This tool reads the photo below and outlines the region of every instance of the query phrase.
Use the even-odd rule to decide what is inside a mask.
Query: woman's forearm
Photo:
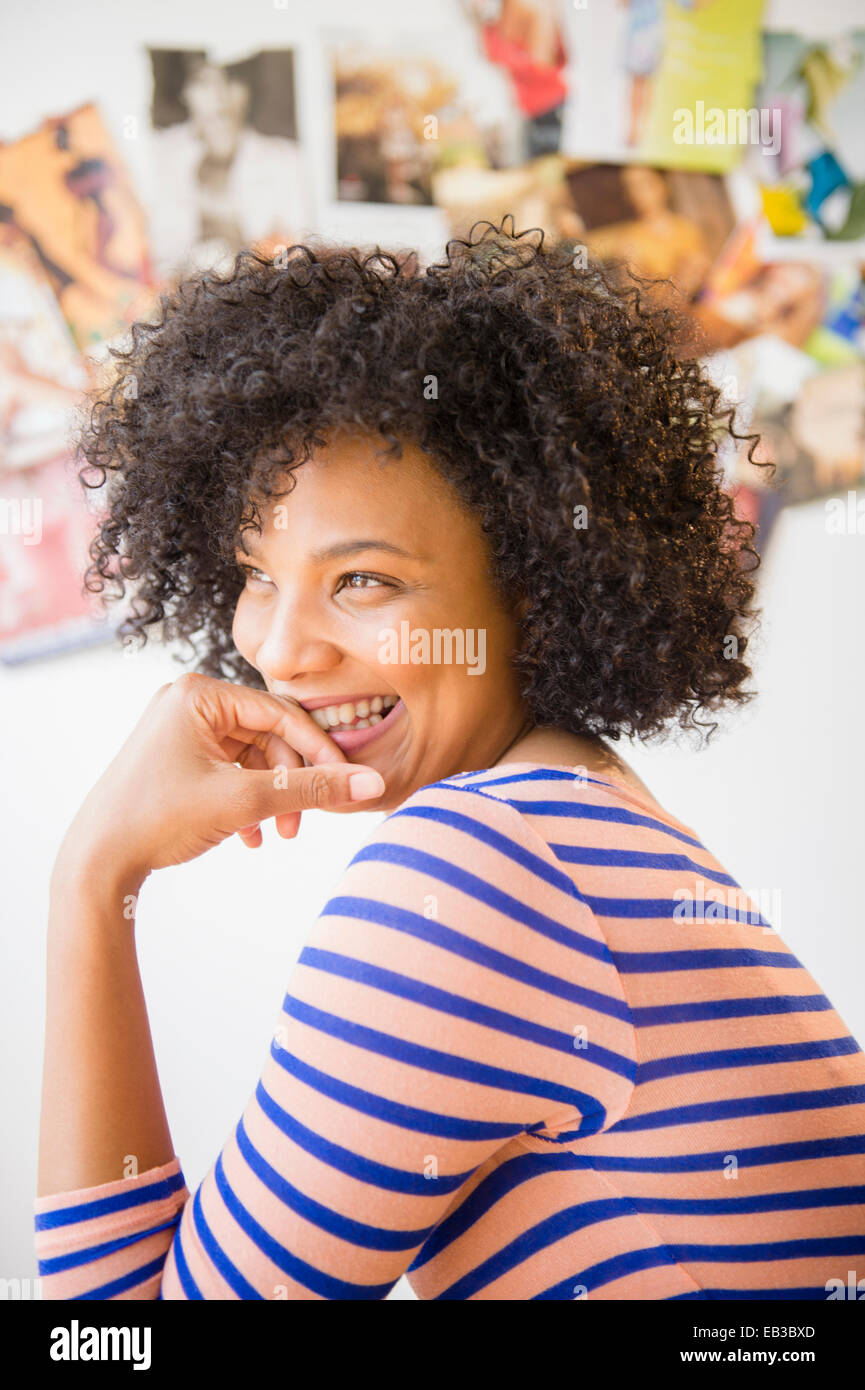
[[[133,914],[128,912],[149,872],[198,857],[237,832],[275,816],[292,837],[304,810],[345,806],[356,800],[377,803],[385,791],[385,779],[369,767],[348,764],[341,749],[296,701],[190,672],[156,692],[129,738],[84,801],[65,835],[52,875],[47,951],[46,1033],[37,1195],[41,1197],[111,1182],[170,1163],[175,1156],[162,1100],[135,949]],[[245,769],[236,761],[251,745],[262,753],[268,768]]]
[[[46,1022],[37,1194],[41,1196],[98,1185],[169,1163],[174,1153],[161,1093],[136,954],[132,914],[141,884],[139,877],[118,875],[103,867],[79,862],[56,867],[52,878],[47,944]]]

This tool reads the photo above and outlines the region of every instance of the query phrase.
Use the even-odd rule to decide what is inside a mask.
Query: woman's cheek
[[[401,659],[406,646],[405,633],[410,634],[424,625],[415,610],[414,618],[408,604],[394,604],[375,614],[369,614],[369,622],[364,637],[362,658],[371,669],[379,668],[386,686],[399,691],[408,673],[410,683],[412,674],[417,673],[419,666],[406,665]]]
[[[254,639],[254,625],[253,618],[246,600],[246,594],[244,590],[239,599],[235,611],[232,626],[232,639],[237,650],[249,663],[254,664],[253,655],[258,645]]]

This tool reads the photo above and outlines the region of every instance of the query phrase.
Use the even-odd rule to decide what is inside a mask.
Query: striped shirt
[[[130,1178],[35,1199],[35,1237],[43,1297],[58,1299],[384,1299],[404,1272],[420,1299],[825,1299],[865,1255],[865,1055],[813,978],[692,830],[630,786],[547,764],[519,763],[452,776],[418,790],[376,827],[319,915],[294,968],[256,1089],[226,1145],[192,1196],[178,1159]]]

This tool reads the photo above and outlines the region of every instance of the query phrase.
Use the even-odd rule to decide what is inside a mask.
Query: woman
[[[665,811],[606,739],[702,725],[697,714],[744,700],[752,528],[736,519],[716,468],[719,392],[672,348],[669,310],[503,225],[449,246],[445,261],[422,272],[413,258],[296,248],[277,265],[243,252],[230,275],[186,281],[164,301],[161,322],[138,326],[116,382],[96,404],[82,440],[86,477],[97,483],[111,469],[110,511],[94,550],[91,584],[134,585],[135,605],[125,631],[195,639],[199,670],[163,688],[70,827],[54,866],[36,1242],[46,1298],[383,1299],[404,1271],[421,1299],[598,1299],[821,1298],[862,1251],[865,1058],[828,999],[692,829]],[[189,1194],[166,1122],[135,958],[134,905],[150,872],[194,858],[235,831],[254,848],[266,818],[289,840],[312,807],[388,813],[337,883],[295,967],[253,1097],[200,1188]]]

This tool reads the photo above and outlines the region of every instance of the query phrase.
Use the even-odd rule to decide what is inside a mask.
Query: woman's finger
[[[261,743],[256,735],[269,734],[278,736],[312,765],[347,762],[342,750],[299,704],[285,697],[210,678],[191,679],[186,685],[187,677],[181,677],[175,684],[191,710],[202,721],[204,734],[210,736],[215,754],[231,762],[237,761],[223,749],[224,742]]]
[[[226,768],[226,796],[224,810],[234,822],[232,829],[258,824],[263,820],[316,808],[324,809],[353,802],[374,801],[384,794],[385,784],[380,774],[372,768],[345,763],[334,765],[287,769],[276,777],[273,770],[259,771]]]
[[[304,764],[303,759],[295,750],[288,747],[284,740],[275,734],[261,736],[266,740],[263,752],[266,764],[274,771],[275,778],[279,779],[289,768],[301,768]],[[277,832],[282,838],[289,839],[295,838],[299,831],[301,820],[301,812],[288,812],[275,816],[274,821]],[[276,779],[274,784],[278,787],[279,783]]]
[[[276,734],[257,734],[257,742],[242,746],[242,750],[234,760],[247,770],[271,769],[275,777],[275,786],[279,785],[278,780],[288,768],[301,768],[304,760]],[[275,816],[276,831],[282,838],[291,839],[297,836],[301,820],[301,812],[288,812]],[[259,824],[251,827],[245,827],[237,833],[249,847],[259,847],[263,842]]]
[[[259,736],[263,742],[256,747],[256,760],[252,763],[247,759],[244,765],[248,767],[269,767],[274,773],[275,780],[274,785],[279,787],[279,780],[288,769],[304,767],[303,760],[296,750],[289,748],[285,741],[276,734],[263,734]],[[299,831],[301,820],[301,812],[288,812],[274,816],[274,821],[277,832],[281,838],[290,839],[295,838]]]
[[[264,751],[255,744],[239,744],[235,760],[243,769],[262,770],[267,767],[267,760]],[[250,848],[260,847],[263,841],[260,825],[255,824],[238,829],[236,833],[246,846]]]
[[[295,837],[298,833],[301,821],[301,812],[279,814],[275,818],[275,825],[278,833],[282,838],[291,839]]]

